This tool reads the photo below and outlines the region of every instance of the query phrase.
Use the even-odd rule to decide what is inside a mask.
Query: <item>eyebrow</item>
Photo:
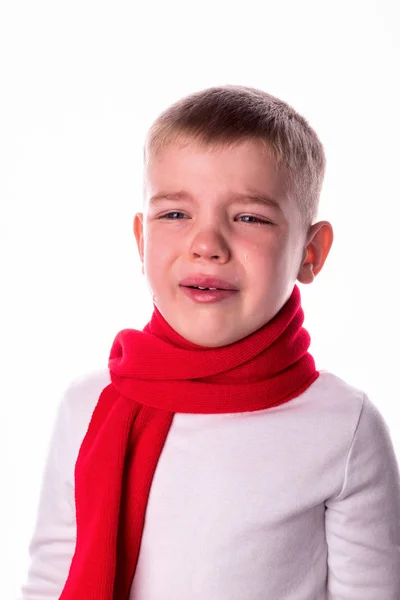
[[[268,195],[255,193],[249,192],[251,193],[238,193],[232,194],[232,202],[239,202],[247,204],[257,204],[272,207],[281,211],[283,211],[278,201]],[[183,191],[171,193],[164,193],[162,192],[151,197],[149,204],[154,205],[164,200],[175,201],[192,200],[191,195]]]

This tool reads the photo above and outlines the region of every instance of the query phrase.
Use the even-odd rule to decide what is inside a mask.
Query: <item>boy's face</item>
[[[134,231],[145,275],[155,304],[169,324],[183,337],[197,345],[215,347],[228,345],[247,336],[270,321],[290,297],[302,263],[307,233],[304,229],[295,199],[286,188],[284,176],[277,171],[275,161],[265,148],[255,141],[248,141],[223,149],[204,148],[192,141],[185,144],[172,144],[150,159],[145,175],[145,211],[135,216]],[[223,301],[202,303],[196,302],[186,294],[179,283],[187,278],[198,274],[227,280],[239,290]],[[253,201],[255,197],[269,197],[273,202],[264,204]]]

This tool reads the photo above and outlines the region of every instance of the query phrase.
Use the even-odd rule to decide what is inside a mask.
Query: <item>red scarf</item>
[[[290,299],[270,322],[245,338],[225,347],[215,348],[200,347],[186,340],[173,330],[155,306],[150,322],[141,331],[126,329],[117,334],[111,349],[109,366],[112,383],[102,391],[81,447],[75,469],[75,490],[77,533],[76,547],[69,574],[60,600],[127,600],[138,559],[148,498],[154,473],[175,413],[229,413],[261,410],[287,402],[305,391],[318,377],[313,358],[308,352],[310,337],[302,326],[304,317],[300,302],[300,293],[296,285]]]

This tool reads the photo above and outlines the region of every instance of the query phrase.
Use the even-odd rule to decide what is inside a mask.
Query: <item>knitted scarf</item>
[[[151,319],[142,331],[126,329],[118,333],[112,345],[109,363],[111,382],[101,393],[79,452],[75,468],[75,493],[77,534],[75,551],[66,583],[59,600],[127,600],[138,560],[148,498],[154,473],[175,413],[231,413],[261,410],[287,402],[305,391],[318,376],[313,358],[308,352],[310,337],[302,326],[304,318],[301,306],[299,288],[295,286],[291,297],[275,317],[267,324],[243,339],[224,347],[211,348],[195,345],[181,337],[167,322],[155,306]]]

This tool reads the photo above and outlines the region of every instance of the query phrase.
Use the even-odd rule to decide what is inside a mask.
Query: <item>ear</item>
[[[142,265],[142,274],[144,274],[144,245],[143,222],[143,213],[136,213],[134,219],[134,223],[133,228],[139,254]]]
[[[306,284],[311,283],[315,277],[321,270],[330,251],[333,241],[333,229],[331,224],[326,221],[321,221],[311,226],[308,232],[302,261],[297,278],[299,282]]]

